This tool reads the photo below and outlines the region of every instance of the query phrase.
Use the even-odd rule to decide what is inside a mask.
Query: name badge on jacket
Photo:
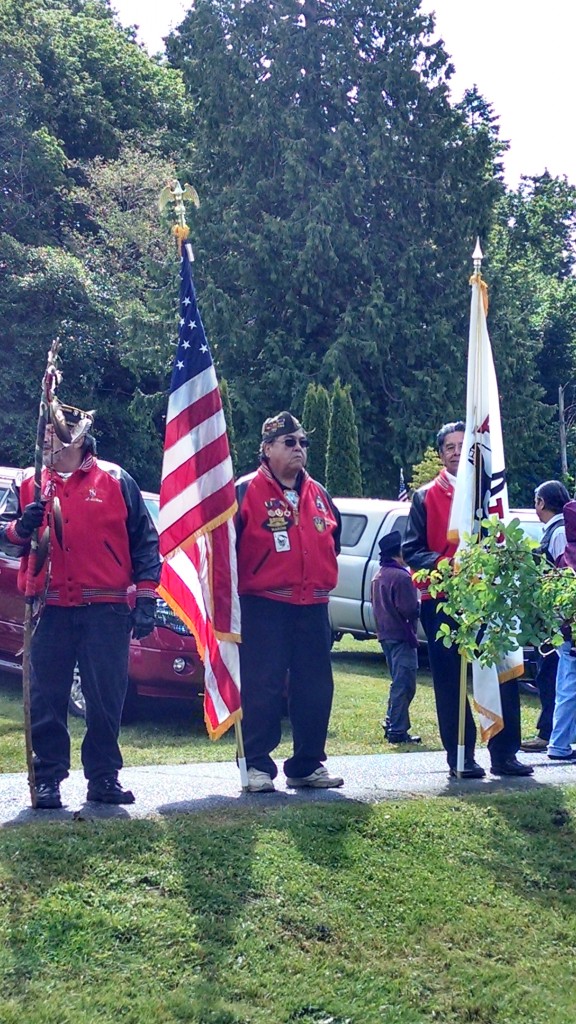
[[[276,552],[285,552],[290,551],[290,540],[287,531],[276,531],[274,534],[274,541]]]

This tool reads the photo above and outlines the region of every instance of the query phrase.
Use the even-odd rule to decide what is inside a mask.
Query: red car
[[[131,639],[129,657],[129,688],[125,710],[129,710],[137,697],[195,699],[203,694],[203,667],[194,638],[188,629],[161,598],[157,598],[156,623],[153,632],[142,640]],[[23,638],[24,598],[17,588],[18,559],[11,557],[0,551],[0,669],[21,672],[21,651]],[[0,466],[0,512],[11,484],[19,470]],[[157,523],[159,494],[143,492],[144,500],[152,518]],[[83,710],[81,690],[75,686],[71,711],[82,714]]]

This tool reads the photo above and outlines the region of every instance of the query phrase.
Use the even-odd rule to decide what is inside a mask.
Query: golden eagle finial
[[[177,179],[173,179],[161,191],[158,202],[160,211],[163,212],[170,202],[174,204],[174,212],[177,218],[177,222],[173,228],[173,233],[176,238],[179,252],[189,233],[189,229],[185,217],[185,201],[190,201],[197,209],[200,204],[199,196],[195,188],[188,183],[182,187]]]

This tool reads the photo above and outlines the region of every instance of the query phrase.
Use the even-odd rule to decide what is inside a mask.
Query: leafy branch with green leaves
[[[478,660],[483,666],[498,665],[508,653],[526,646],[540,647],[547,642],[557,648],[563,641],[562,624],[576,620],[576,573],[570,568],[556,568],[550,565],[543,556],[535,555],[536,544],[525,535],[517,518],[507,524],[493,519],[484,521],[482,539],[468,538],[470,544],[458,554],[458,562],[443,558],[434,571],[424,570],[415,574],[416,581],[429,580],[428,588],[432,597],[441,599],[440,607],[455,622],[452,628],[447,624],[442,624],[437,635],[447,647],[456,644],[469,661]]]

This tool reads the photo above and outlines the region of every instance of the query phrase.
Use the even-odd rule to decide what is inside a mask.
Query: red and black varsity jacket
[[[238,582],[240,595],[252,595],[299,605],[326,603],[330,591],[336,586],[338,573],[337,554],[339,550],[340,516],[325,488],[303,471],[294,490],[298,491],[298,508],[291,505],[285,489],[274,477],[266,465],[262,464],[256,472],[238,481],[236,490],[239,509],[236,522],[238,542]]]
[[[139,596],[156,597],[155,588],[160,576],[160,563],[157,532],[151,520],[136,482],[116,464],[100,462],[88,454],[79,469],[66,477],[43,469],[41,498],[46,502],[45,523],[39,528],[39,541],[44,533],[56,496],[60,502],[62,526],[61,539],[52,524],[49,558],[33,581],[33,593],[40,594],[45,590],[47,570],[49,574],[46,604],[70,607],[97,602],[126,602],[128,588],[135,583]],[[34,472],[30,469],[23,471],[21,480],[13,486],[0,519],[0,547],[22,557],[17,584],[22,591],[26,589],[29,543],[23,543],[15,529],[15,522],[26,505],[34,500]]]
[[[413,495],[407,528],[402,547],[403,557],[413,571],[435,568],[441,559],[454,557],[458,543],[447,540],[448,528],[454,488],[444,468],[439,475],[430,483],[418,489]],[[427,582],[417,583],[424,600],[429,598]]]

